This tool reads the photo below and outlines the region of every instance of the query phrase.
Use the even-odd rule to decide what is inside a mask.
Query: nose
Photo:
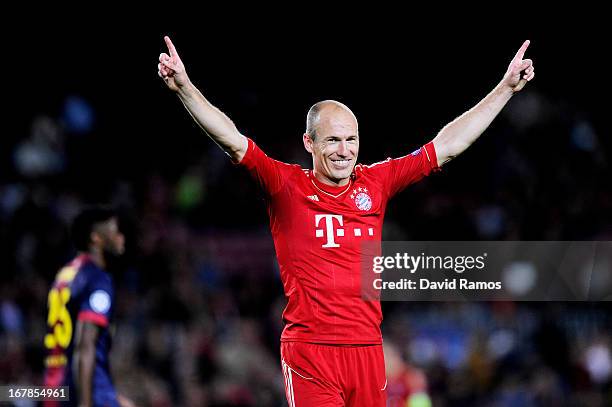
[[[121,248],[124,248],[125,244],[125,238],[124,234],[120,233],[119,233],[116,238],[116,240],[118,244]]]
[[[337,153],[338,155],[343,157],[347,155],[348,151],[346,141],[343,140],[339,142],[338,150]]]

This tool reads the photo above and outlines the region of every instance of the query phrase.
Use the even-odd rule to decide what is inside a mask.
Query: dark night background
[[[525,57],[535,60],[536,78],[509,103],[480,140],[440,172],[408,189],[390,204],[384,230],[387,240],[610,240],[612,233],[611,141],[609,118],[608,34],[596,10],[557,7],[541,17],[529,16],[526,4],[471,21],[457,14],[444,18],[411,10],[363,8],[359,17],[314,2],[300,11],[278,8],[240,16],[200,7],[164,6],[158,17],[120,12],[90,11],[79,16],[22,18],[4,37],[4,126],[0,143],[0,258],[1,272],[0,383],[41,383],[46,293],[56,270],[73,255],[66,225],[84,203],[105,202],[120,207],[129,250],[117,273],[117,335],[113,352],[117,387],[140,405],[278,406],[284,397],[277,353],[283,303],[264,204],[247,174],[232,164],[196,125],[157,75],[157,57],[165,48],[162,35],[171,36],[191,78],[209,100],[232,118],[241,132],[255,140],[271,157],[308,166],[310,160],[301,143],[307,109],[321,99],[336,99],[351,107],[360,124],[360,162],[369,163],[406,154],[433,138],[444,125],[474,105],[500,81],[512,57],[526,38],[532,41]],[[603,406],[612,403],[611,321],[607,303],[534,303],[406,304],[385,304],[384,338],[398,350],[399,361],[425,375],[433,406]]]

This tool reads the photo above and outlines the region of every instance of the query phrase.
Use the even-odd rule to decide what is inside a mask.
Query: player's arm
[[[134,407],[136,406],[130,399],[125,396],[121,394],[118,394],[117,396],[117,400],[120,406],[121,407]]]
[[[75,353],[73,362],[74,366],[73,370],[75,373],[78,402],[79,407],[89,407],[93,405],[92,396],[92,384],[95,365],[96,343],[99,333],[99,327],[93,323],[82,321],[78,321],[76,331]]]
[[[185,67],[169,37],[165,35],[164,39],[168,48],[169,54],[161,53],[159,58],[158,73],[170,89],[175,92],[190,114],[199,126],[236,162],[241,161],[248,148],[248,142],[245,136],[240,134],[233,122],[222,112],[208,101],[203,95],[191,82],[186,72]]]
[[[483,99],[475,106],[444,127],[433,140],[438,160],[439,167],[454,158],[467,149],[485,130],[515,93],[523,89],[526,83],[534,78],[534,68],[532,60],[523,58],[530,42],[525,41],[511,62],[501,82]]]

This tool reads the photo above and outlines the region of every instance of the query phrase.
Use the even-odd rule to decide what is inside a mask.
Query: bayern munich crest
[[[356,206],[359,210],[366,211],[370,210],[372,206],[372,200],[368,192],[367,188],[360,187],[353,190],[350,197],[354,200]]]

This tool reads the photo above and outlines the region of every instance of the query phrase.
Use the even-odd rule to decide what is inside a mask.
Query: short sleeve
[[[265,193],[271,196],[275,194],[282,189],[291,169],[291,165],[275,160],[269,157],[249,138],[247,151],[238,165],[245,167],[250,174],[258,183]]]
[[[392,159],[390,158],[383,162],[369,166],[382,174],[380,175],[385,181],[387,194],[389,198],[400,192],[408,186],[420,180],[434,171],[440,170],[437,163],[437,157],[433,142],[430,142],[411,153],[403,157]]]
[[[112,311],[113,293],[110,277],[106,278],[101,277],[91,281],[83,297],[77,319],[81,321],[90,322],[101,327],[106,327],[109,325],[110,317]]]

